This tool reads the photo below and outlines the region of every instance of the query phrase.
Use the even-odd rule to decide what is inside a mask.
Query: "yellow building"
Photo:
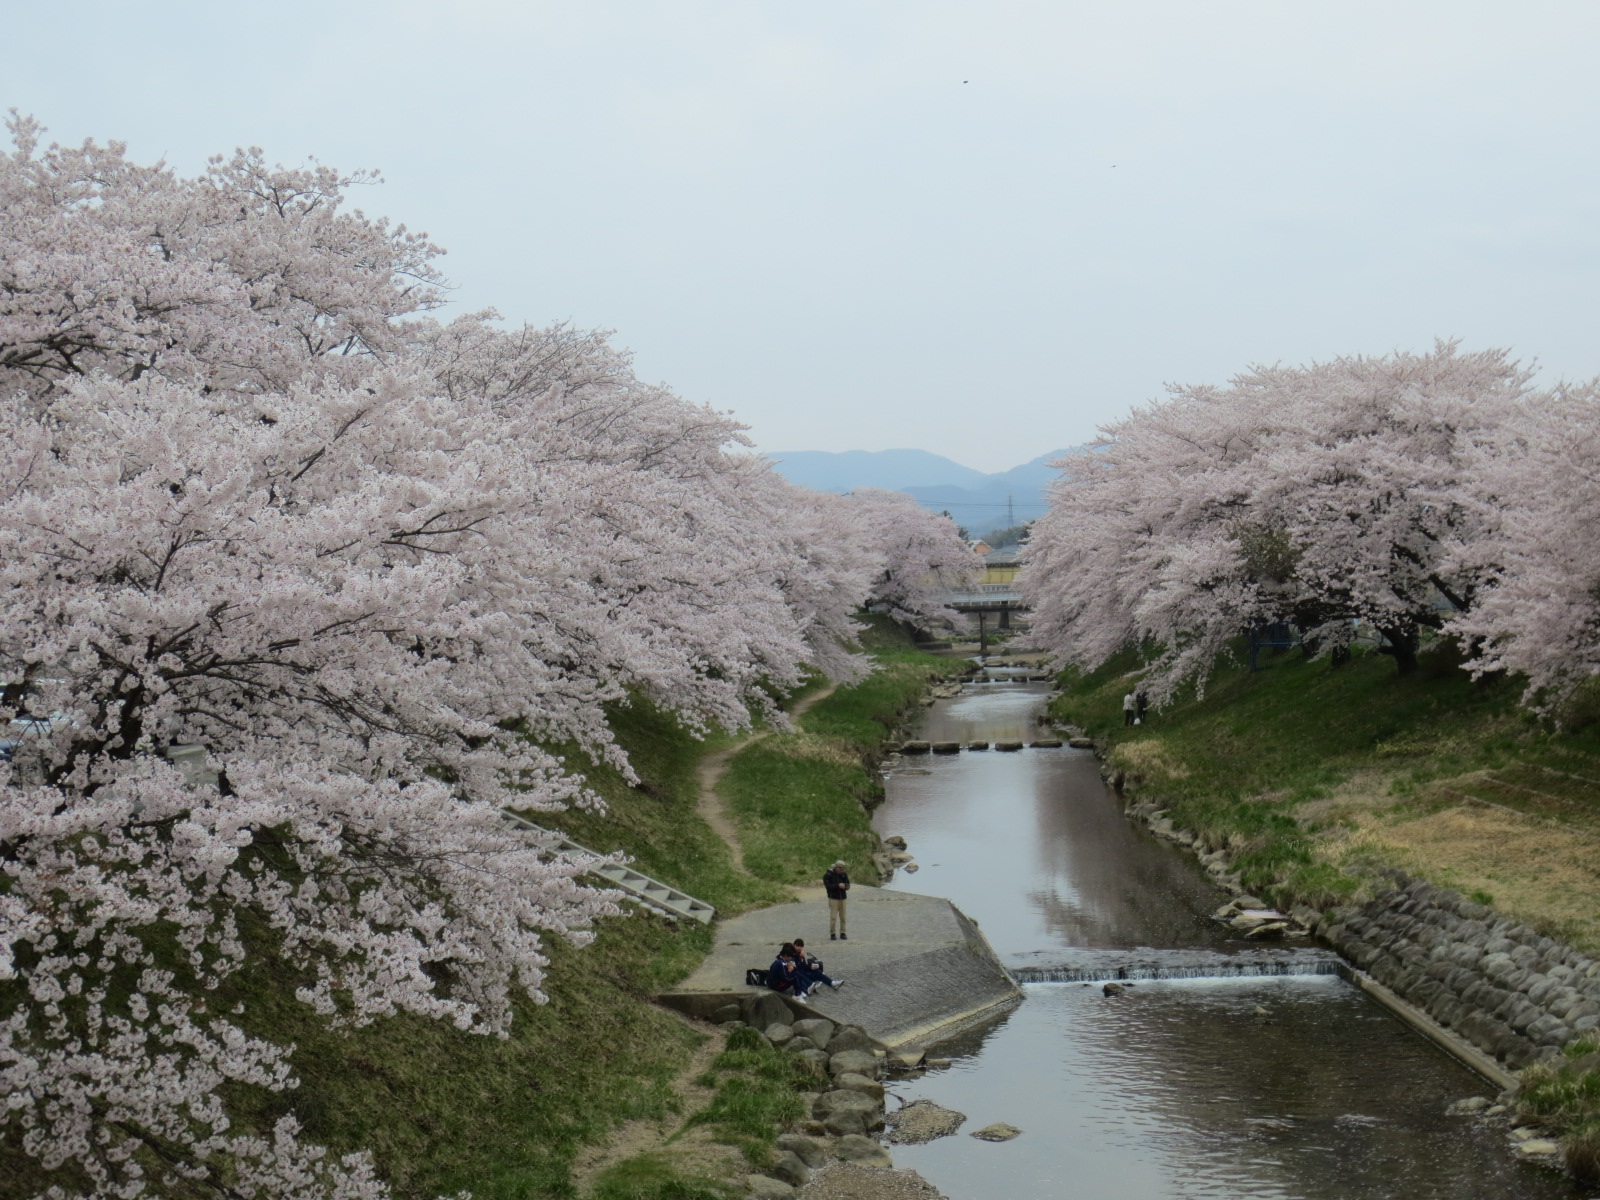
[[[1014,582],[1020,569],[1020,546],[1009,546],[997,550],[993,550],[983,555],[984,570],[980,583],[984,585],[1010,584]]]

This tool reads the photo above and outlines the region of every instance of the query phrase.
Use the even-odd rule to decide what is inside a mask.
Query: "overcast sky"
[[[434,236],[461,312],[492,305],[510,320],[612,327],[643,375],[742,417],[763,449],[925,448],[991,471],[1079,441],[1171,382],[1220,381],[1251,363],[1427,347],[1437,335],[1512,348],[1544,364],[1546,378],[1600,375],[1595,296],[1600,289],[1599,5],[1589,2],[1232,3],[1027,0],[847,2],[527,0],[237,3],[13,0],[5,6],[0,102],[40,117],[56,140],[124,139],[135,156],[194,173],[207,155],[254,143],[275,160],[380,168],[388,181],[358,201]]]

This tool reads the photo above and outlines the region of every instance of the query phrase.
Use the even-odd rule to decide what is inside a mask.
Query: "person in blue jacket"
[[[801,973],[795,947],[790,943],[784,943],[768,970],[767,979],[770,988],[781,993],[788,994],[801,1004],[808,1004],[805,995],[809,989]]]
[[[793,942],[788,944],[793,946],[796,956],[797,970],[808,992],[819,984],[824,984],[836,990],[844,981],[829,976],[823,972],[821,962],[807,951],[803,938],[796,938]]]

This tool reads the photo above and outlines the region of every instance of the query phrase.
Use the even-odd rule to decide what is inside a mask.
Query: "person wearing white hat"
[[[846,905],[850,884],[846,862],[840,859],[824,874],[822,880],[828,900],[830,931],[830,940],[847,940],[846,921]]]

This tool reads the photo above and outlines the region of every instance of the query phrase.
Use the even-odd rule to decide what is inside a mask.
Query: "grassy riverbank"
[[[875,766],[902,715],[917,704],[931,679],[961,673],[966,664],[917,649],[904,632],[886,621],[874,621],[864,641],[879,667],[862,682],[836,689],[807,712],[794,732],[776,734],[749,745],[733,757],[718,787],[743,844],[745,865],[754,876],[779,884],[816,884],[829,863],[842,857],[863,881],[875,878],[869,858],[878,845],[870,827],[870,810],[883,796]]]
[[[1339,668],[1291,654],[1266,659],[1257,674],[1238,663],[1220,668],[1201,699],[1190,695],[1133,729],[1122,726],[1121,698],[1138,677],[1131,654],[1090,675],[1069,674],[1051,712],[1060,719],[1077,723],[1107,745],[1107,762],[1144,794],[1170,808],[1175,822],[1228,849],[1247,886],[1289,901],[1325,902],[1361,890],[1366,871],[1391,864],[1463,893],[1589,952],[1600,950],[1600,724],[1562,732],[1520,708],[1515,680],[1475,683],[1460,669],[1450,645],[1427,651],[1417,673],[1398,677],[1391,659],[1362,654]]]
[[[1391,865],[1451,889],[1592,955],[1600,953],[1600,723],[1574,714],[1563,729],[1520,708],[1518,682],[1502,678],[1475,684],[1460,668],[1452,646],[1440,645],[1425,653],[1417,673],[1398,677],[1391,659],[1364,654],[1337,668],[1292,654],[1268,658],[1256,674],[1241,664],[1223,665],[1200,698],[1190,694],[1137,727],[1124,727],[1121,701],[1138,680],[1138,660],[1130,653],[1092,674],[1066,673],[1052,715],[1083,727],[1104,746],[1107,765],[1139,794],[1166,807],[1175,825],[1196,832],[1211,848],[1226,849],[1245,886],[1285,906],[1302,901],[1319,907],[1366,894],[1377,871]],[[1525,1071],[1519,1108],[1523,1118],[1568,1133],[1572,1165],[1600,1179],[1600,1040],[1571,1045],[1563,1059]]]
[[[579,950],[551,941],[546,1005],[520,1002],[510,1038],[472,1037],[441,1023],[400,1016],[343,1034],[329,1031],[293,997],[300,980],[286,964],[266,959],[234,978],[218,1002],[245,1001],[251,1030],[293,1045],[299,1088],[283,1096],[242,1088],[226,1097],[237,1129],[265,1129],[291,1111],[312,1139],[339,1154],[368,1149],[397,1197],[420,1200],[467,1189],[479,1200],[710,1200],[724,1191],[715,1179],[743,1159],[765,1162],[774,1122],[794,1107],[790,1058],[768,1063],[750,1047],[721,1049],[679,1016],[655,1004],[652,997],[689,973],[711,947],[710,929],[640,916],[600,921],[594,944]],[[770,736],[734,758],[730,788],[750,850],[750,873],[737,871],[728,848],[697,811],[699,762],[729,739],[696,740],[669,717],[641,704],[617,709],[612,728],[640,778],[633,787],[611,768],[588,766],[586,774],[607,809],[531,815],[596,850],[628,852],[642,869],[730,913],[788,899],[787,881],[808,881],[841,852],[863,870],[872,844],[863,802],[878,792],[870,766],[899,714],[919,698],[927,677],[959,669],[952,661],[918,652],[898,629],[874,622],[867,637],[883,668],[857,685],[836,690],[806,716],[803,731]],[[0,1135],[0,1200],[36,1194],[55,1182],[71,1188],[78,1181],[40,1174],[19,1151],[16,1130]],[[581,1182],[574,1169],[624,1127],[687,1131],[664,1153],[655,1145],[607,1159]]]
[[[674,1081],[705,1036],[651,1002],[654,995],[692,969],[710,948],[710,930],[641,917],[602,921],[594,944],[579,951],[550,939],[546,1005],[520,1000],[509,1039],[464,1034],[445,1023],[399,1015],[347,1033],[332,1032],[293,997],[302,980],[288,964],[257,954],[252,968],[233,977],[216,997],[219,1008],[244,1000],[248,1028],[278,1043],[293,1043],[298,1089],[278,1095],[253,1088],[232,1088],[225,1097],[236,1128],[269,1130],[279,1117],[292,1112],[309,1138],[339,1154],[368,1149],[397,1197],[420,1200],[469,1188],[477,1200],[516,1200],[575,1196],[571,1165],[583,1146],[602,1139],[621,1122],[682,1113]],[[626,848],[674,883],[683,880],[715,903],[747,906],[781,893],[778,888],[732,873],[724,847],[693,818],[699,744],[660,715],[643,708],[617,712],[613,726],[646,783],[629,789],[614,772],[594,771],[592,781],[610,805],[610,817],[552,813],[550,823],[580,825],[598,849]],[[40,1174],[17,1147],[15,1129],[0,1139],[0,1200],[37,1194],[55,1181],[71,1187],[74,1181]]]

